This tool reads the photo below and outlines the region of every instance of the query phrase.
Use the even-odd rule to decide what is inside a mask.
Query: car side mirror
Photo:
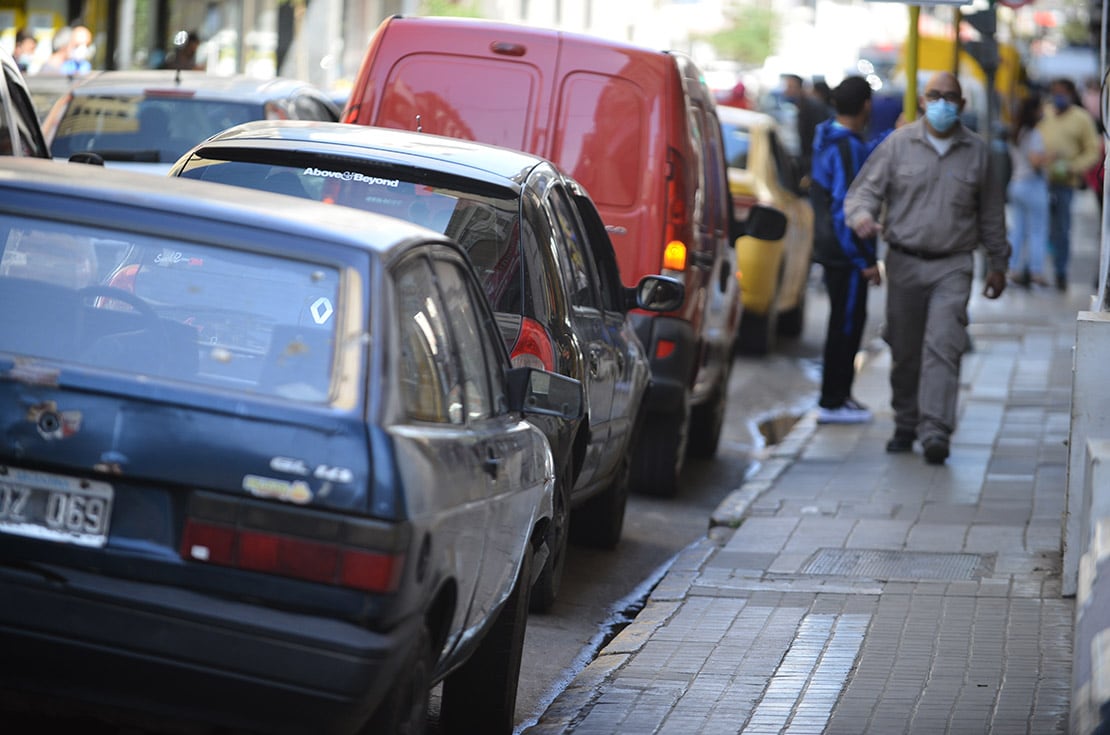
[[[685,297],[685,289],[684,284],[673,278],[660,275],[649,275],[642,278],[635,288],[626,288],[624,302],[626,311],[634,307],[654,312],[667,312],[677,310],[682,304]]]
[[[530,367],[511,368],[507,374],[508,401],[510,410],[519,411],[526,415],[533,414],[553,416],[568,420],[579,420],[583,414],[583,393],[580,381],[566,376]]]
[[[785,214],[779,210],[769,206],[756,204],[751,207],[747,219],[743,221],[733,221],[731,231],[731,237],[733,244],[739,237],[749,236],[764,240],[779,240],[784,236],[787,225],[787,220]]]

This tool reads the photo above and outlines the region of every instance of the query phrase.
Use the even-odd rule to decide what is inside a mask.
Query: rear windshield
[[[728,167],[746,169],[750,140],[750,135],[748,129],[729,123],[722,122],[721,126],[724,140],[725,154]]]
[[[315,402],[325,402],[330,395],[340,274],[337,268],[270,255],[0,214],[0,351],[115,371]]]
[[[181,173],[182,177],[257,189],[346,206],[395,217],[421,225],[454,239],[467,251],[493,308],[498,312],[520,313],[522,309],[522,267],[519,243],[519,204],[517,199],[465,188],[462,181],[454,178],[437,180],[434,171],[384,168],[365,165],[353,169],[348,162],[337,163],[335,167],[274,165],[263,163],[193,159]]]
[[[74,97],[66,109],[51,143],[51,155],[56,158],[67,158],[74,153],[88,151],[96,152],[108,161],[127,161],[172,163],[197,143],[231,126],[262,118],[263,112],[261,105],[244,102],[206,100],[183,97],[134,95],[88,95]]]

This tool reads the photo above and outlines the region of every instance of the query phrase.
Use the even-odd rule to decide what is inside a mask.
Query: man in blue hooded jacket
[[[822,265],[830,304],[818,418],[818,423],[863,423],[871,421],[872,413],[851,396],[855,373],[855,358],[860,346],[867,315],[867,286],[882,284],[877,262],[876,237],[860,238],[846,224],[843,203],[850,184],[866,158],[886,133],[868,142],[863,138],[872,111],[872,90],[865,78],[854,76],[845,79],[831,93],[837,117],[820,123],[816,128],[811,178],[811,196],[816,220],[824,220],[826,227],[815,227],[814,260]]]

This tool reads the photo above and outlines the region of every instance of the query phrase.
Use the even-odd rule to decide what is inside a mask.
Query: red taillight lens
[[[555,370],[554,351],[554,345],[546,329],[535,320],[525,317],[521,321],[520,331],[511,353],[511,361],[514,367],[532,367],[551,371]]]
[[[660,359],[669,357],[676,350],[676,344],[673,340],[659,339],[656,345],[655,358]]]
[[[341,119],[341,122],[351,124],[357,123],[360,105],[356,104],[351,104],[346,110]]]
[[[279,104],[272,102],[267,102],[264,106],[264,120],[285,120],[289,119],[288,111]]]
[[[184,559],[379,593],[389,593],[398,590],[404,568],[406,536],[388,524],[375,521],[339,519],[323,514],[308,514],[303,518],[282,509],[241,506],[234,500],[215,499],[205,494],[197,494],[190,501],[190,514],[184,525],[180,553]],[[319,538],[293,535],[298,524]],[[380,543],[384,548],[380,550],[365,548],[367,543]]]
[[[139,264],[131,264],[121,268],[111,275],[108,284],[110,286],[130,293],[134,293],[135,280],[139,270]]]

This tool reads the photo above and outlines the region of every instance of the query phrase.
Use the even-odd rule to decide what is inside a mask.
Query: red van
[[[678,310],[664,314],[635,313],[636,331],[651,358],[653,375],[634,467],[633,487],[660,495],[674,495],[685,456],[710,457],[716,452],[725,408],[732,350],[741,311],[733,245],[731,208],[722,140],[714,100],[694,63],[685,56],[570,33],[471,19],[393,16],[382,23],[371,42],[341,120],[346,122],[428,132],[519,149],[552,160],[584,186],[601,214],[613,244],[624,283],[632,286],[644,275],[661,273],[684,281],[687,299]]]

